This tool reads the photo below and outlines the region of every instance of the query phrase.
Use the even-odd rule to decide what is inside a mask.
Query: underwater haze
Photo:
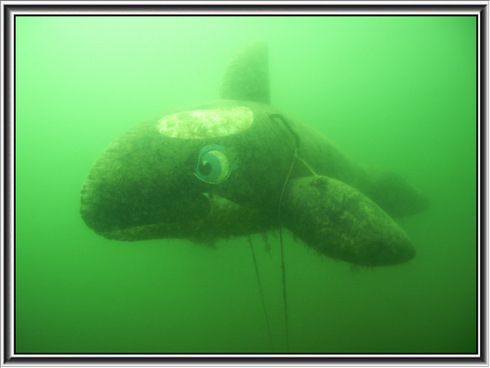
[[[477,353],[477,45],[475,16],[437,16],[189,17],[17,16],[15,22],[15,175],[15,353],[287,353],[282,290],[280,243],[276,233],[252,235],[272,335],[270,339],[247,237],[220,240],[210,246],[176,238],[133,242],[107,240],[87,227],[80,216],[80,190],[95,160],[111,142],[137,123],[170,110],[218,98],[221,81],[226,65],[237,49],[252,40],[262,39],[268,42],[271,105],[320,131],[356,162],[382,167],[400,174],[430,198],[430,209],[399,221],[418,252],[413,260],[399,265],[367,268],[319,255],[285,230],[284,237],[290,353]]]

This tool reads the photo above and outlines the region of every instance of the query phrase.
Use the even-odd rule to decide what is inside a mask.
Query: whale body
[[[110,144],[94,164],[82,188],[80,213],[85,223],[98,234],[110,239],[133,241],[149,239],[182,238],[205,242],[223,238],[261,233],[285,227],[306,244],[323,254],[355,264],[373,266],[397,264],[412,259],[416,252],[407,235],[393,219],[418,213],[428,208],[428,199],[399,175],[382,169],[362,166],[352,161],[324,136],[309,126],[279,111],[270,104],[266,42],[256,40],[238,51],[227,66],[221,87],[221,99],[174,110],[140,123]]]

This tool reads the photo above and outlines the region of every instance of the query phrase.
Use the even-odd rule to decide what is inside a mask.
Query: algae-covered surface
[[[20,353],[414,353],[477,353],[477,99],[476,16],[250,17],[16,17],[15,236],[15,352]],[[299,205],[284,204],[284,214],[302,239],[319,238],[309,228],[317,219],[300,216],[304,204],[332,217],[331,226],[321,233],[322,246],[314,250],[285,228],[283,238],[287,293],[289,341],[286,345],[280,240],[276,220],[250,207],[253,202],[277,204],[282,181],[276,178],[278,169],[287,172],[288,162],[278,160],[276,153],[286,149],[272,137],[258,150],[259,133],[248,150],[243,140],[236,150],[239,163],[229,162],[229,170],[239,167],[240,175],[226,172],[213,183],[203,165],[197,167],[207,186],[229,179],[220,195],[225,197],[243,182],[252,183],[231,196],[245,207],[235,212],[233,204],[214,198],[225,210],[194,229],[178,227],[174,235],[193,233],[192,239],[167,238],[132,241],[117,240],[117,224],[105,215],[97,222],[112,232],[111,240],[94,232],[80,216],[80,193],[89,172],[106,147],[143,120],[154,119],[168,137],[195,136],[196,132],[178,130],[178,116],[165,113],[219,99],[220,83],[229,60],[242,45],[257,38],[268,42],[269,90],[263,93],[274,107],[322,134],[354,163],[397,173],[426,196],[430,208],[410,216],[381,219],[407,236],[417,253],[409,262],[379,267],[358,266],[320,253],[323,248],[341,249],[345,238],[358,242],[350,223],[331,209],[344,202],[319,195],[319,201],[293,194]],[[170,184],[186,188],[176,174],[196,167],[189,160],[167,173],[158,163],[175,156],[151,156],[153,139],[141,159],[131,156],[135,179],[151,160],[157,180],[150,185],[141,177],[141,188],[153,188],[143,197],[154,206],[144,216],[163,216],[171,222],[191,212],[196,219],[209,211],[204,195],[174,197],[171,206],[163,194]],[[369,193],[397,214],[397,197],[386,194],[392,189],[388,184]],[[242,116],[234,128],[225,122],[215,124],[216,135],[246,131],[251,121]],[[249,244],[252,240],[271,332],[270,338]],[[246,233],[270,228],[277,230],[250,236],[214,238],[213,233]],[[340,161],[329,155],[314,158],[315,165],[333,165]],[[368,202],[348,190],[353,209]],[[108,161],[105,168],[121,175],[129,170]],[[132,212],[144,206],[125,192],[121,201],[132,201]],[[341,189],[346,184],[324,179]],[[184,152],[177,145],[171,152]],[[258,170],[266,163],[270,170]]]

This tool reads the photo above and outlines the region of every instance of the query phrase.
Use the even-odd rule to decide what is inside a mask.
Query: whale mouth
[[[197,220],[198,221],[191,221],[184,223],[160,223],[141,225],[109,231],[102,231],[98,233],[108,239],[122,241],[135,241],[156,239],[175,238],[183,238],[188,237],[189,231],[192,229],[196,230],[201,227],[201,221]]]
[[[184,231],[179,229],[186,224],[198,221],[208,215],[210,210],[210,201],[206,196],[198,192],[185,193],[181,192],[170,193],[160,192],[146,185],[136,185],[126,181],[116,186],[112,182],[110,186],[102,180],[93,180],[89,178],[85,183],[81,191],[80,214],[86,225],[97,233],[112,239],[123,238],[131,238],[138,239],[138,232],[145,238],[162,232],[177,233]]]
[[[182,206],[180,210],[181,214],[171,211],[173,217],[166,218],[164,222],[160,213],[160,218],[147,218],[145,223],[140,217],[138,221],[131,221],[123,216],[114,217],[117,210],[109,210],[106,202],[104,206],[91,204],[82,195],[81,215],[87,225],[100,235],[112,240],[131,241],[172,238],[185,238],[199,242],[213,242],[217,239],[263,232],[275,229],[278,225],[277,220],[257,210],[240,205],[216,194],[202,193],[198,197],[194,196],[192,201],[187,197],[188,205],[184,211]]]

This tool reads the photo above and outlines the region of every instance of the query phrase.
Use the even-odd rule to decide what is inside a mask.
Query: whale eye
[[[198,163],[194,173],[200,180],[210,184],[217,184],[222,182],[227,179],[231,172],[231,164],[223,148],[219,146],[206,146],[201,149],[198,160]]]

